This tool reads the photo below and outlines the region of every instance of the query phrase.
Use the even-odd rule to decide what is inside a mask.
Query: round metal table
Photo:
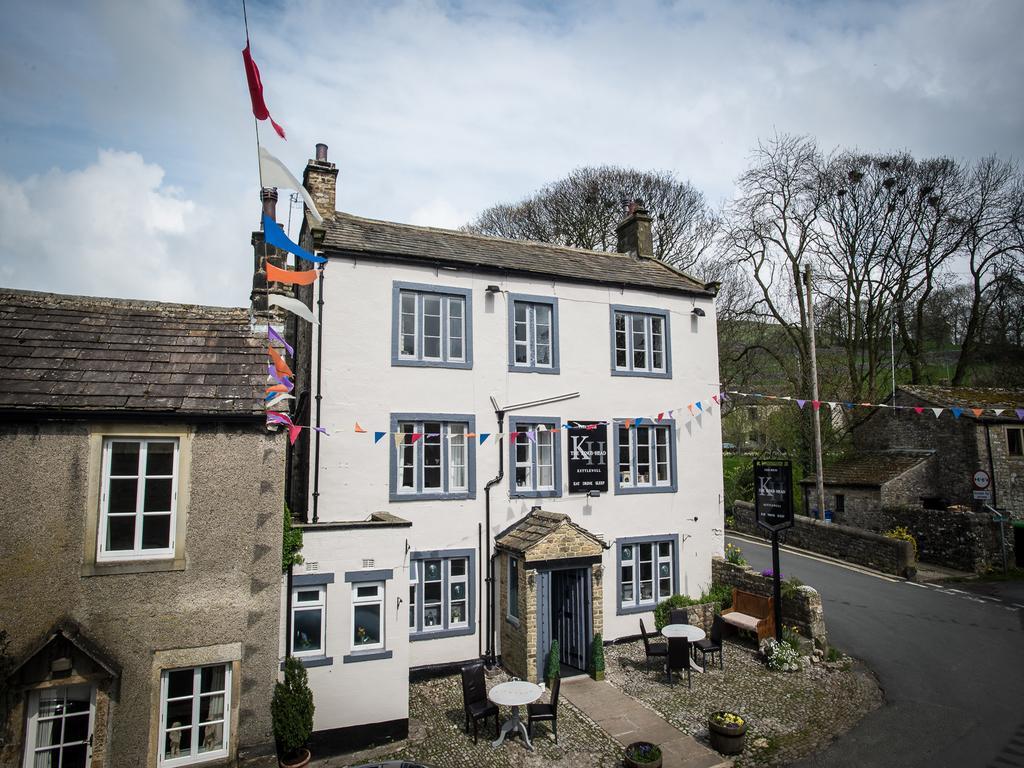
[[[692,625],[684,624],[669,624],[662,627],[661,634],[667,638],[686,638],[691,643],[704,639],[707,634],[700,628]],[[698,673],[702,673],[705,671],[703,666],[697,664],[694,658],[691,664],[691,668]]]
[[[512,717],[503,724],[498,739],[491,743],[495,747],[500,746],[508,735],[516,732],[520,733],[528,749],[533,749],[526,726],[521,720],[519,711],[520,707],[531,703],[542,697],[545,688],[521,679],[494,685],[488,693],[488,697],[494,704],[512,707]]]

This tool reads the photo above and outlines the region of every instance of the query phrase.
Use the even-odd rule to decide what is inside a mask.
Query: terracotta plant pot
[[[280,768],[306,768],[309,764],[311,760],[311,752],[307,749],[303,749],[299,756],[289,759],[287,759],[279,756],[278,761]]]
[[[626,748],[623,762],[624,768],[661,768],[662,764],[662,756],[659,748],[659,756],[653,761],[642,762],[629,757],[634,747],[639,747],[643,746],[650,747],[658,747],[650,742],[639,741],[629,744]]]
[[[745,722],[741,725],[727,725],[716,723],[709,717],[708,726],[711,746],[717,751],[725,755],[733,755],[740,754],[744,749],[747,726]]]

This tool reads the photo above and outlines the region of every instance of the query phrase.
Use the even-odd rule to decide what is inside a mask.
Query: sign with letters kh
[[[607,492],[608,488],[608,467],[607,462],[609,449],[606,425],[573,421],[571,427],[566,430],[568,454],[568,492],[573,493],[585,493],[591,491]]]
[[[770,531],[779,531],[793,526],[792,483],[791,465],[789,461],[764,462],[755,460],[753,465],[756,521],[762,527]]]

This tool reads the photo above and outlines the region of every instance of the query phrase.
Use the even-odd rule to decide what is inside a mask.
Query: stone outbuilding
[[[527,515],[495,537],[497,560],[496,572],[502,585],[499,602],[500,646],[502,664],[514,675],[535,682],[543,681],[547,656],[554,640],[559,640],[560,661],[563,666],[585,671],[589,665],[594,629],[603,625],[603,578],[602,555],[607,546],[600,538],[572,521],[569,515],[549,512],[535,506]]]
[[[824,481],[826,517],[831,516],[832,521],[839,524],[847,524],[890,507],[918,506],[927,491],[928,470],[934,452],[918,450],[896,450],[862,453],[825,469]],[[810,475],[801,481],[805,509],[814,517],[822,517],[814,512],[817,506],[816,487],[816,475]]]

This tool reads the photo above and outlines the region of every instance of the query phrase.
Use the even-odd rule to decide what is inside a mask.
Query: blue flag
[[[374,442],[375,444],[381,440],[384,437],[386,433],[382,431],[376,431],[374,434]]]
[[[313,254],[302,248],[290,240],[279,225],[265,214],[262,216],[265,240],[268,244],[291,253],[305,260],[315,263],[326,263],[328,259]]]

